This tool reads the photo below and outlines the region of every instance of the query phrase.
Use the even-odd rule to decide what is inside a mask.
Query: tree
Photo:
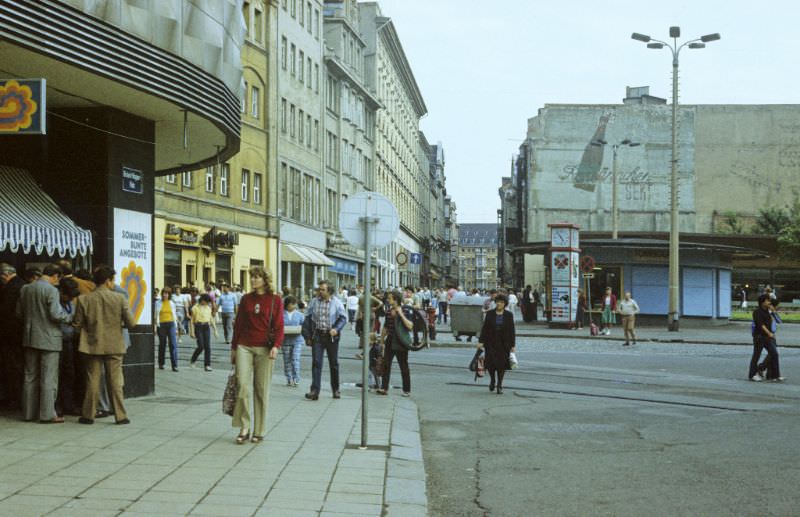
[[[760,210],[758,219],[755,224],[753,229],[758,233],[772,235],[777,235],[792,222],[792,212],[797,210],[797,205],[791,209],[771,208]]]
[[[728,234],[742,234],[744,231],[744,226],[740,216],[735,212],[729,211],[723,213],[722,223],[724,226],[720,230],[721,233]]]
[[[796,201],[794,205],[786,211],[787,219],[786,223],[779,229],[777,238],[779,251],[783,257],[794,260],[800,259],[800,201]]]

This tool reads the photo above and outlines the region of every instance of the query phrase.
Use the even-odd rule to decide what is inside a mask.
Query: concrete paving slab
[[[327,512],[334,513],[342,513],[350,515],[381,515],[383,508],[383,506],[379,504],[372,504],[354,503],[342,502],[326,501],[322,509],[323,514]]]
[[[426,485],[425,480],[413,479],[389,478],[386,485],[385,500],[390,507],[395,503],[411,504],[418,505],[425,505],[427,501],[426,494]]]

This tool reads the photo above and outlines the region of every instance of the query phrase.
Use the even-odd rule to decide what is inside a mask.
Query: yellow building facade
[[[241,49],[244,89],[241,105],[241,141],[239,153],[230,159],[200,170],[157,178],[154,229],[155,287],[175,286],[203,288],[208,283],[240,285],[247,291],[250,287],[247,272],[252,265],[264,266],[277,279],[277,219],[271,216],[271,199],[274,170],[270,158],[269,81],[268,63],[269,33],[268,27],[274,8],[268,1],[245,1],[242,7],[247,30],[245,42]],[[193,138],[190,125],[186,137]]]

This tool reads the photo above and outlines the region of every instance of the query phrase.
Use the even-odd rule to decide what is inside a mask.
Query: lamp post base
[[[674,318],[670,315],[668,322],[668,331],[673,332],[678,332],[679,330],[679,319]]]

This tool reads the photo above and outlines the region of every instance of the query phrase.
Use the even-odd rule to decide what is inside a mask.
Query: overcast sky
[[[668,50],[651,50],[629,37],[635,31],[666,41],[670,25],[680,25],[685,40],[718,31],[723,37],[702,50],[684,50],[681,54],[681,103],[800,104],[800,31],[796,30],[800,14],[800,1],[704,0],[666,2],[607,0],[491,0],[379,0],[384,15],[392,18],[430,113],[420,123],[430,143],[441,141],[445,149],[447,189],[457,204],[459,223],[496,222],[500,178],[510,174],[510,161],[525,135],[527,122],[546,103],[620,103],[627,86],[651,86],[650,94],[669,99],[671,92],[671,58]]]

